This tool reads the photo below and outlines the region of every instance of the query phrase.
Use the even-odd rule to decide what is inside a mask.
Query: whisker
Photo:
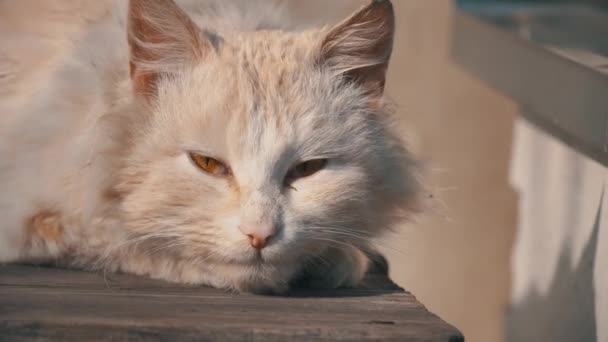
[[[367,243],[389,249],[404,256],[407,256],[407,253],[394,247],[377,240],[372,240],[368,238],[337,231],[326,231],[318,230],[317,233],[321,232],[322,233],[327,233],[340,235],[358,239]],[[371,248],[365,247],[359,244],[352,244],[350,245],[367,252],[372,255],[376,254],[379,252]]]
[[[408,256],[405,252],[374,237],[369,234],[367,235],[363,232],[358,231],[354,231],[350,229],[339,227],[310,226],[314,231],[309,230],[310,233],[318,232],[334,234],[339,235],[346,236],[358,239],[369,243],[373,245],[377,245],[381,247],[386,248],[399,253],[405,256]]]
[[[194,259],[193,262],[195,263],[199,263],[199,264],[203,263],[207,260],[213,256],[217,255],[220,251],[221,250],[217,250],[213,252],[208,254],[205,256],[200,256]]]
[[[153,255],[153,254],[166,250],[181,246],[185,246],[189,244],[188,242],[180,241],[176,242],[168,242],[164,244],[154,248],[146,250],[143,254],[145,256]]]

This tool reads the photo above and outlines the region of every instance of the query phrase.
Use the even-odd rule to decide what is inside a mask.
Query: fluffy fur
[[[391,130],[390,115],[381,95],[393,37],[392,9],[388,1],[374,1],[334,28],[288,31],[276,4],[247,1],[181,1],[178,7],[168,0],[132,0],[130,10],[122,0],[117,4],[95,1],[75,11],[66,5],[51,18],[39,12],[36,19],[56,29],[53,35],[17,24],[0,26],[0,35],[9,42],[0,48],[0,262],[49,262],[74,267],[129,272],[177,282],[202,284],[243,291],[283,291],[294,278],[307,277],[314,285],[331,287],[355,285],[366,271],[368,243],[411,209],[417,189],[413,161]],[[267,247],[257,252],[237,226],[245,222],[272,222],[280,231]],[[231,177],[214,177],[196,168],[187,157],[190,150],[222,160],[232,171]],[[285,174],[298,162],[327,157],[327,167],[286,187]],[[88,18],[74,24],[61,15]],[[18,2],[6,2],[0,6],[19,6]]]

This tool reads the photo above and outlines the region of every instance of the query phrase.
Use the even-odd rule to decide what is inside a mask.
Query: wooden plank
[[[524,39],[510,31],[460,11],[455,18],[453,50],[454,59],[462,66],[484,82],[511,97],[523,107],[525,117],[543,129],[574,148],[608,167],[608,95],[608,75],[599,67],[590,66],[587,58],[582,59],[555,46],[549,47]]]
[[[402,290],[380,273],[370,274],[361,288],[326,291],[296,290],[285,296],[266,296],[230,293],[204,287],[183,286],[127,275],[107,275],[77,271],[29,266],[6,265],[0,267],[0,339],[15,341],[48,340],[74,341],[91,340],[109,341],[120,340],[145,341],[283,341],[328,340],[351,341],[379,340],[388,341],[464,341],[463,337],[457,330],[426,310],[411,294]]]

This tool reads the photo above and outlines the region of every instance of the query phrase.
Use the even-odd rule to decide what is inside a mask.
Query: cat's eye
[[[286,176],[286,182],[290,183],[297,179],[311,176],[324,168],[327,164],[327,159],[316,159],[303,162],[296,165],[290,169]]]
[[[196,153],[189,153],[190,158],[195,165],[202,170],[210,174],[219,176],[228,175],[229,171],[228,167],[221,162],[216,159],[209,157],[204,156]]]

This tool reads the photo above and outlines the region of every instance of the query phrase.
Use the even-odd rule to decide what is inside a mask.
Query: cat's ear
[[[390,0],[372,0],[369,4],[358,11],[354,14],[331,29],[322,43],[321,62],[332,70],[338,75],[345,77],[350,81],[360,83],[372,97],[381,97],[384,89],[387,68],[392,50],[395,27],[395,21],[393,8]]]
[[[179,68],[202,59],[213,51],[213,36],[207,32],[203,32],[173,0],[129,0],[127,31],[130,54],[130,74],[135,92],[145,97],[155,94],[157,82],[163,74],[169,74]]]

